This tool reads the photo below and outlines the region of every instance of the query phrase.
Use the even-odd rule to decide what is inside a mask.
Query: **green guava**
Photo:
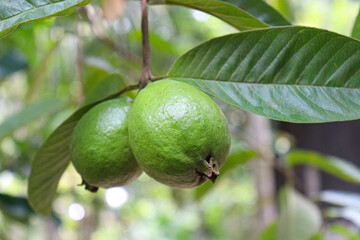
[[[91,109],[80,119],[75,128],[72,135],[70,149],[70,158],[76,170],[82,177],[85,183],[89,184],[94,187],[100,187],[107,188],[115,186],[120,186],[128,184],[137,178],[142,172],[134,157],[129,144],[128,129],[128,116],[132,105],[129,98],[122,97],[117,99],[107,101],[99,104]]]
[[[230,135],[227,120],[218,106],[208,95],[189,84],[173,80],[160,80],[147,85],[136,97],[129,116],[129,136],[131,148],[138,163],[148,175],[159,182],[175,188],[194,188],[209,180],[214,182],[227,158],[230,146]]]

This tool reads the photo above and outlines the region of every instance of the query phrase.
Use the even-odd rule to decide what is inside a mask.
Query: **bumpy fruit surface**
[[[87,183],[93,186],[105,188],[124,185],[129,183],[136,179],[142,172],[136,161],[129,145],[128,130],[128,117],[131,106],[130,98],[122,98],[111,100],[98,104],[86,113],[80,120],[76,126],[72,135],[70,150],[70,156],[74,166],[77,171]]]
[[[171,80],[161,80],[149,84],[136,96],[129,118],[129,135],[131,147],[138,163],[149,176],[162,183],[175,188],[193,188],[202,184],[208,180],[214,181],[219,174],[219,170],[225,162],[230,148],[230,135],[227,121],[217,104],[206,94],[189,84]]]

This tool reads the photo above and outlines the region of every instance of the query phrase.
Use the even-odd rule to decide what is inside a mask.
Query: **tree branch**
[[[141,23],[142,39],[142,72],[141,77],[139,82],[140,88],[141,89],[145,87],[151,81],[152,73],[151,66],[150,47],[149,38],[148,17],[148,11],[147,0],[142,0],[142,5],[141,3],[142,11],[142,19]]]

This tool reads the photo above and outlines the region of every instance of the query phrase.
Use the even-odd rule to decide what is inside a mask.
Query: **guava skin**
[[[80,120],[77,124],[72,135],[70,149],[70,154],[71,160],[76,170],[82,177],[84,181],[92,186],[106,188],[125,185],[130,183],[136,179],[142,172],[136,161],[129,145],[128,130],[128,116],[132,105],[129,98],[122,97],[117,99],[111,100],[98,104],[87,112]]]
[[[136,97],[129,117],[129,131],[130,145],[141,168],[151,177],[157,181],[174,188],[194,188],[210,180],[214,181],[219,174],[219,170],[224,164],[228,156],[230,145],[230,135],[227,120],[218,106],[209,96],[189,84],[173,80],[161,80],[147,85]]]

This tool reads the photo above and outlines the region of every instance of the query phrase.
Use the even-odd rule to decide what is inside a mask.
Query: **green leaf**
[[[307,240],[317,234],[320,229],[322,220],[320,211],[318,207],[312,202],[300,194],[290,187],[285,187],[280,194],[280,215],[279,220],[277,226],[277,239],[296,240]]]
[[[349,240],[360,240],[360,237],[359,232],[354,231],[354,230],[347,227],[343,225],[337,224],[333,224],[329,226],[330,231],[338,235],[346,237]]]
[[[260,236],[257,240],[277,240],[276,236],[277,226],[277,221],[275,221],[268,226],[263,231]]]
[[[0,193],[0,208],[3,213],[14,220],[19,221],[23,223],[27,223],[30,217],[34,212],[33,211],[29,205],[27,199],[22,197],[14,197],[6,194]]]
[[[42,115],[47,114],[53,112],[57,110],[64,105],[64,102],[57,99],[52,98],[50,99],[42,100],[38,102],[33,103],[27,106],[23,109],[17,113],[11,116],[0,124],[0,139],[10,134],[14,131],[23,126],[37,119]]]
[[[275,0],[275,5],[278,10],[283,14],[290,19],[292,18],[292,13],[290,5],[288,0]]]
[[[296,150],[289,152],[285,159],[286,163],[291,167],[302,165],[309,165],[313,167],[317,168],[327,173],[349,182],[360,184],[360,169],[355,165],[347,161],[331,156],[325,156],[319,153],[311,151],[301,150]]]
[[[24,69],[27,67],[27,63],[23,56],[18,53],[19,52],[14,51],[10,51],[0,57],[0,78],[4,78],[11,74]]]
[[[321,233],[319,233],[315,235],[311,238],[308,240],[325,240],[324,235]]]
[[[352,31],[351,36],[355,38],[360,39],[360,9],[359,12],[355,21]]]
[[[234,5],[223,2],[216,0],[150,0],[149,4],[167,4],[178,5],[199,10],[212,15],[226,22],[231,25],[240,30],[244,30],[260,28],[265,28],[269,26]]]
[[[16,27],[22,23],[33,21],[40,20],[55,16],[62,16],[71,14],[76,8],[87,4],[92,0],[34,0],[30,1],[18,0],[0,0],[0,38],[4,37],[12,32]]]
[[[253,16],[257,18],[263,22],[271,26],[280,26],[291,25],[291,23],[284,16],[269,5],[264,1],[260,0],[220,0],[222,1],[236,6],[244,10]]]
[[[97,84],[93,87],[91,91],[87,94],[84,104],[84,105],[101,100],[107,96],[114,94],[122,89],[126,86],[124,81],[124,77],[121,74],[115,73],[114,74],[110,74],[103,79]]]
[[[242,142],[238,141],[234,141],[234,139],[232,139],[232,145],[231,143],[230,153],[228,157],[225,165],[221,168],[220,173],[221,177],[225,175],[230,171],[236,167],[240,165],[242,165],[246,163],[253,158],[256,157],[256,153],[251,149],[244,145]],[[208,181],[208,182],[199,187],[195,189],[194,190],[195,194],[195,198],[198,200],[200,199],[210,191],[213,186],[212,182]],[[217,180],[216,184],[219,180]]]
[[[119,92],[99,101],[92,103],[81,108],[74,113],[57,128],[44,143],[38,152],[37,152],[33,161],[28,184],[28,194],[29,202],[33,209],[38,213],[47,216],[51,214],[52,203],[55,197],[58,184],[60,179],[70,162],[69,150],[71,135],[77,123],[84,114],[93,107],[101,102],[114,98],[129,90],[133,89],[132,87],[128,87]]]
[[[173,79],[189,83],[218,98],[232,105],[256,114],[278,120],[303,123],[338,121],[352,120],[360,118],[360,42],[354,39],[321,29],[296,26],[288,26],[249,31],[225,36],[213,39],[194,48],[179,58],[170,69],[168,76]]]

